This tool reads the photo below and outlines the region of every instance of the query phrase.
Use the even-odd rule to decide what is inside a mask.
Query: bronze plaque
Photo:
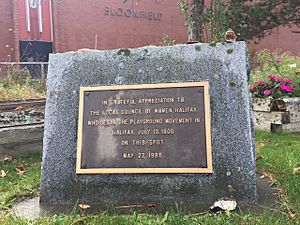
[[[80,174],[125,173],[212,173],[212,165],[208,82],[190,82],[188,83],[176,83],[115,86],[81,87],[80,92],[77,165],[76,172]]]

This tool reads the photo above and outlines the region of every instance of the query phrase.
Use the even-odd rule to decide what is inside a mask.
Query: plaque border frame
[[[78,128],[77,131],[77,149],[76,170],[76,174],[177,174],[194,174],[213,173],[211,140],[210,107],[209,86],[209,82],[191,82],[171,83],[149,84],[124,85],[116,86],[100,86],[84,87],[80,87],[79,106]],[[83,169],[81,168],[82,138],[83,119],[84,103],[84,92],[87,91],[115,90],[145,89],[166,88],[179,88],[182,87],[204,87],[204,104],[206,144],[207,162],[207,168],[103,168]]]

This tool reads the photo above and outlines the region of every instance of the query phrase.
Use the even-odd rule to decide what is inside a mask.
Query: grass
[[[22,85],[14,85],[6,86],[1,84],[1,81],[0,84],[0,100],[4,100],[21,99],[39,98],[43,98],[45,97],[45,93],[43,92],[36,91],[36,89],[30,86]]]
[[[257,153],[258,157],[257,166],[258,170],[271,177],[281,191],[282,196],[279,209],[275,211],[267,210],[258,215],[244,212],[242,213],[225,213],[217,214],[207,213],[195,215],[186,214],[182,211],[172,212],[168,212],[163,215],[153,215],[132,213],[132,215],[117,215],[113,212],[106,212],[95,215],[85,215],[80,212],[74,212],[69,214],[29,220],[20,218],[13,215],[5,215],[4,209],[8,208],[19,199],[25,196],[37,195],[40,177],[40,155],[33,155],[16,159],[10,162],[0,164],[1,168],[7,171],[7,176],[0,179],[0,188],[1,194],[0,206],[3,214],[0,218],[0,225],[21,224],[47,225],[74,224],[82,225],[85,224],[103,224],[107,225],[112,224],[156,224],[168,224],[172,225],[193,224],[217,224],[215,225],[236,224],[267,224],[265,225],[274,224],[300,224],[300,173],[293,170],[300,167],[300,135],[294,134],[274,134],[257,131]],[[22,175],[16,174],[15,168],[21,164],[26,164],[27,172]]]
[[[0,100],[22,99],[35,98],[45,97],[46,95],[46,86],[44,81],[34,80],[32,79],[30,74],[28,70],[27,69],[23,69],[15,68],[12,67],[8,69],[7,74],[2,75],[4,78],[0,79]],[[1,78],[1,74],[0,73],[0,78]]]
[[[11,161],[6,161],[0,160],[0,171],[3,170],[7,176],[1,177],[0,175],[0,210],[9,209],[16,201],[26,197],[33,196],[37,194],[39,187],[41,167],[41,160],[40,154],[33,154],[14,159]],[[18,174],[16,169],[22,165],[27,171],[23,174]]]
[[[267,214],[265,213],[259,216],[244,215],[240,215],[236,213],[209,214],[201,215],[186,215],[183,213],[167,213],[163,215],[143,215],[139,214],[127,215],[111,215],[107,213],[103,213],[96,215],[82,215],[73,213],[68,215],[55,216],[46,218],[42,218],[31,220],[22,219],[14,216],[7,216],[0,219],[1,225],[21,224],[48,225],[65,225],[74,224],[83,225],[88,224],[93,225],[97,224],[110,225],[115,225],[119,224],[130,225],[134,224],[155,225],[163,224],[170,225],[193,225],[203,224],[226,225],[234,225],[247,224],[251,225],[264,224],[268,225],[273,224],[284,224],[288,225],[297,224],[295,220],[288,220],[279,214]]]
[[[286,207],[290,212],[288,213],[300,213],[300,173],[293,170],[300,167],[300,134],[277,134],[262,132],[257,132],[257,154],[261,159],[257,161],[257,169],[269,174],[276,184],[282,189],[284,197],[283,200],[282,205]]]

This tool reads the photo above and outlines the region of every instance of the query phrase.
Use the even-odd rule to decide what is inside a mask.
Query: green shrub
[[[37,80],[33,80],[28,70],[20,68],[19,68],[12,67],[8,68],[7,73],[4,78],[0,80],[0,100],[17,99],[36,98],[41,97],[45,97],[46,93],[46,86],[44,81]]]

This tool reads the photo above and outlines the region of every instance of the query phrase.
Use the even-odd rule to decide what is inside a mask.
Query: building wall
[[[184,43],[188,40],[184,24],[184,20],[179,14],[179,10],[177,6],[178,1],[170,0],[155,0],[151,1],[139,0],[128,0],[125,4],[123,0],[84,0],[53,0],[54,41],[55,45],[55,52],[62,52],[84,48],[109,49],[127,47],[137,47],[147,45],[157,45],[161,44],[162,38],[166,35],[180,43]]]
[[[20,61],[19,40],[36,40],[51,41],[52,39],[50,10],[49,5],[52,1],[55,51],[60,52],[75,50],[82,48],[110,49],[117,48],[138,47],[146,45],[160,45],[164,36],[168,35],[170,39],[174,39],[179,43],[185,43],[187,40],[187,33],[184,24],[184,19],[179,14],[179,10],[177,6],[178,1],[170,0],[129,0],[125,4],[123,0],[41,0],[43,7],[43,33],[37,35],[26,32],[26,18],[24,12],[24,4],[25,0],[0,0],[0,61]],[[300,55],[300,29],[296,27],[289,28],[284,27],[277,30],[275,29],[270,36],[266,37],[257,44],[252,41],[249,45],[251,52],[267,48],[274,50],[278,48],[293,53],[291,54]],[[34,22],[33,17],[30,22]]]
[[[163,36],[167,35],[179,43],[185,43],[187,40],[187,33],[184,24],[183,17],[179,15],[179,10],[177,4],[178,1],[170,0],[153,0],[149,1],[141,0],[129,0],[124,4],[124,0],[88,0],[84,1],[80,0],[53,0],[54,33],[55,51],[60,52],[75,50],[82,48],[111,49],[125,47],[137,47],[147,45],[160,45],[162,41]],[[273,50],[280,49],[290,52],[295,55],[300,55],[300,33],[293,33],[292,31],[300,31],[300,29],[295,27],[290,28],[286,27],[282,27],[279,29],[274,29],[271,35],[255,43],[254,41],[249,42],[249,47],[251,51],[257,51],[266,48]],[[157,13],[161,13],[162,17],[161,21],[123,15],[127,9],[144,11]],[[124,12],[118,11],[118,8],[121,8]],[[211,1],[205,0],[206,4]]]
[[[257,39],[258,43],[259,44],[255,44],[253,40],[250,44],[248,44],[250,50],[254,52],[260,50],[265,49],[269,49],[274,50],[279,49],[290,52],[294,55],[296,55],[300,56],[300,28],[295,27],[297,26],[292,26],[291,28],[287,27],[281,27],[278,29],[273,29],[272,34],[259,41]]]
[[[26,7],[26,0],[17,0],[16,9],[18,13],[19,36],[19,39],[25,41],[23,40],[33,41],[31,40],[41,41],[45,41],[52,42],[51,32],[50,5],[50,0],[42,0],[36,2],[41,3],[40,8],[41,14],[39,18],[39,3],[34,7],[30,6],[29,0]],[[27,24],[27,17],[29,20],[29,24]],[[28,16],[26,10],[28,8]]]
[[[9,0],[0,0],[0,61],[14,61],[15,52],[14,33],[14,28],[13,7],[13,1]]]

